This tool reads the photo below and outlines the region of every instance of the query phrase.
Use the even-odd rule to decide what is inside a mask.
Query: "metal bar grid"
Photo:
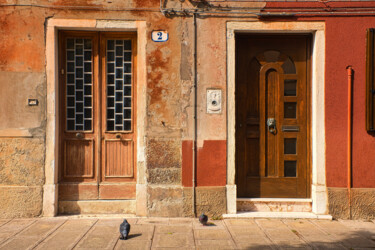
[[[107,68],[106,72],[107,76],[107,131],[130,131],[132,126],[132,105],[131,107],[132,99],[132,59],[131,40],[113,39],[107,40],[106,55]]]
[[[92,72],[93,63],[92,54],[92,39],[74,38],[67,38],[66,43],[66,67],[67,71],[66,84],[66,118],[67,122],[66,126],[68,131],[88,131],[92,130],[92,79],[93,81]]]

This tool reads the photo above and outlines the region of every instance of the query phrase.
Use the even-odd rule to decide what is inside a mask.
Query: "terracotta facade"
[[[234,113],[230,85],[235,47],[231,47],[237,33],[275,33],[312,34],[311,68],[312,99],[308,105],[311,109],[311,141],[310,160],[312,165],[309,177],[312,205],[303,203],[303,211],[307,207],[317,214],[330,214],[336,218],[375,218],[374,192],[375,188],[375,136],[365,130],[366,42],[366,30],[375,27],[375,4],[371,1],[337,1],[333,2],[303,1],[166,1],[100,1],[96,0],[74,1],[25,1],[21,4],[12,0],[0,1],[0,194],[0,218],[50,216],[62,213],[128,213],[144,216],[188,217],[204,212],[214,217],[237,212],[236,199],[235,167],[231,165],[235,156],[235,145],[231,138]],[[137,32],[137,64],[136,73],[137,101],[136,190],[132,189],[130,197],[137,198],[120,200],[80,199],[58,201],[64,194],[59,193],[59,137],[57,132],[60,125],[59,108],[58,53],[58,35],[60,30],[74,30],[104,32]],[[353,67],[353,108],[351,197],[348,195],[347,156],[347,69],[349,65]],[[207,90],[221,90],[221,112],[212,114],[207,112]],[[170,37],[164,42],[156,42],[151,39],[153,31],[166,31]],[[254,31],[244,28],[246,24],[264,27]],[[37,99],[37,106],[28,105],[28,99]],[[249,206],[239,201],[240,207]]]

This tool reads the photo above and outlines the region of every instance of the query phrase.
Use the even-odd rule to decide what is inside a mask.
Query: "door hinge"
[[[61,69],[61,73],[63,76],[64,72],[64,69]]]

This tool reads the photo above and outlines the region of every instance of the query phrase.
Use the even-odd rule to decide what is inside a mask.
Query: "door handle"
[[[267,120],[267,124],[268,130],[269,132],[275,135],[277,134],[276,122],[275,118],[268,118]]]
[[[118,139],[121,139],[121,135],[122,134],[118,133],[114,136]]]
[[[83,138],[83,134],[81,133],[76,133],[76,138]]]

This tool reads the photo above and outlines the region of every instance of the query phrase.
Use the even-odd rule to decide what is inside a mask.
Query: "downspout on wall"
[[[197,160],[196,153],[197,131],[197,32],[196,15],[197,15],[194,11],[193,15],[194,37],[194,82],[193,84],[194,88],[194,92],[193,105],[194,109],[193,113],[194,119],[194,126],[193,130],[194,130],[193,138],[192,159],[192,209],[194,217],[196,217],[196,212],[195,205],[196,201],[195,197],[196,175],[196,158]]]
[[[353,72],[352,65],[351,67],[350,65],[346,67],[347,71],[348,85],[348,120],[347,118],[348,125],[347,138],[348,136],[347,151],[347,183],[348,195],[349,215],[349,219],[352,219],[351,197],[352,179],[352,100],[353,76]]]

